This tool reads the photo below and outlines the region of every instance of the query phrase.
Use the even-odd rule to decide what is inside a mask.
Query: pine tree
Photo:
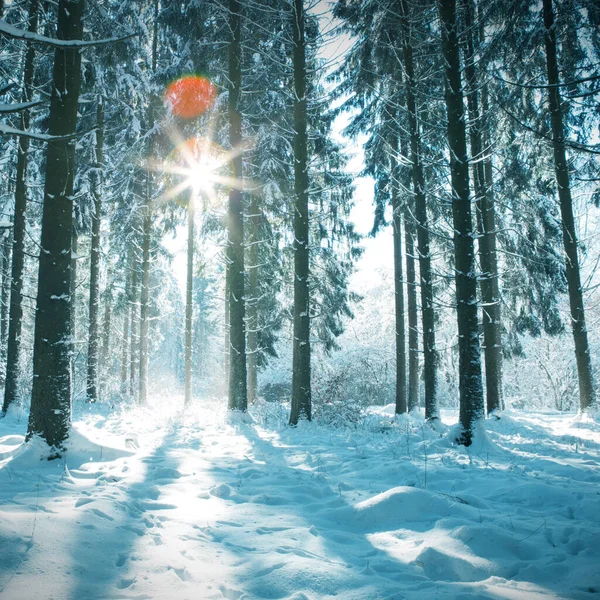
[[[40,435],[59,454],[68,435],[71,415],[70,328],[71,239],[73,227],[73,183],[75,172],[75,146],[72,137],[76,130],[78,101],[81,77],[81,56],[78,48],[58,47],[55,52],[49,127],[50,135],[57,136],[48,143],[41,244],[42,250],[39,261],[38,287],[33,364],[34,374],[31,408],[27,436]],[[59,0],[57,34],[59,40],[82,40],[84,1]]]
[[[573,202],[571,194],[569,171],[564,140],[565,136],[561,103],[559,72],[552,0],[543,0],[543,16],[545,31],[545,44],[548,87],[547,89],[550,113],[554,162],[562,222],[563,240],[566,259],[566,274],[568,286],[571,320],[579,384],[580,404],[581,411],[589,408],[596,400],[592,371],[590,350],[588,341],[579,264],[577,235],[573,211]]]
[[[290,424],[295,425],[302,419],[311,420],[311,348],[310,344],[309,245],[309,197],[306,78],[305,19],[304,4],[303,0],[293,0],[291,17],[292,21],[293,43],[294,92],[294,191],[295,195],[294,216],[294,306],[292,396]]]
[[[100,251],[100,230],[102,215],[102,191],[101,187],[102,177],[104,145],[104,116],[103,99],[99,96],[97,106],[96,158],[92,184],[93,206],[91,237],[89,311],[89,322],[87,384],[86,389],[88,402],[94,402],[98,400],[99,333],[100,271],[101,256]]]
[[[469,168],[467,152],[465,116],[461,83],[461,71],[455,0],[439,0],[439,11],[441,23],[443,55],[446,63],[446,101],[448,125],[448,143],[450,152],[451,186],[455,255],[455,276],[459,345],[459,366],[460,420],[463,430],[460,442],[467,446],[471,444],[477,421],[484,417],[484,409],[477,311],[477,283],[469,184]]]
[[[9,322],[6,355],[6,374],[3,406],[2,411],[5,413],[10,405],[17,399],[20,374],[21,334],[23,318],[22,293],[23,287],[24,255],[27,204],[27,182],[29,139],[23,136],[18,138],[18,149],[15,191],[15,198],[11,276]],[[35,50],[32,43],[28,43],[25,56],[23,82],[22,103],[31,102],[33,95],[33,83],[35,67]],[[39,0],[30,0],[28,23],[28,32],[37,33],[38,24]],[[21,121],[20,126],[23,131],[29,130],[31,118],[29,109],[25,109],[21,114]]]
[[[233,187],[229,193],[228,220],[227,266],[228,294],[230,362],[229,371],[229,409],[242,412],[247,411],[247,380],[246,349],[244,247],[244,207],[242,190]],[[241,3],[237,0],[229,0],[229,5],[231,40],[229,46],[229,90],[228,111],[230,132],[229,139],[231,148],[239,150],[242,139],[242,122],[239,106],[242,82],[241,77]],[[242,155],[238,152],[231,161],[233,177],[239,181],[242,177]]]

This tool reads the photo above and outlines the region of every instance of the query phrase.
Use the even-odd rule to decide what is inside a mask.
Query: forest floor
[[[252,410],[253,423],[231,422],[222,403],[204,402],[185,414],[178,401],[158,401],[150,408],[76,407],[73,432],[65,460],[41,461],[41,444],[22,445],[27,417],[16,409],[0,422],[0,598],[8,600],[177,599],[363,599],[496,598],[501,599],[589,598],[600,597],[600,422],[573,414],[508,412],[499,420],[491,419],[469,450],[452,444],[451,426],[457,414],[447,411],[438,433],[417,417],[403,417],[392,423],[391,407],[379,409],[355,428],[343,430],[312,423],[293,429],[285,426],[286,411],[278,405],[263,405]]]

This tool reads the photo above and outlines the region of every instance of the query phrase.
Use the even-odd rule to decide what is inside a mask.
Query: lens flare
[[[214,103],[216,96],[216,87],[205,77],[194,75],[189,75],[178,79],[171,83],[167,88],[164,95],[164,101],[167,106],[174,115],[184,119],[191,119],[201,115],[211,108]]]

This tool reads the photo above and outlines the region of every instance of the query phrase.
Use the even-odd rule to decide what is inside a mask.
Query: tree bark
[[[309,240],[309,196],[307,118],[305,17],[303,0],[293,0],[292,17],[294,85],[294,190],[295,197],[294,218],[294,306],[292,395],[290,425],[296,425],[300,419],[311,420],[311,356],[310,333],[310,301],[309,278],[310,273]]]
[[[149,305],[150,295],[149,291],[150,279],[150,252],[153,224],[151,203],[153,176],[147,170],[145,184],[145,201],[142,213],[142,261],[140,301],[139,346],[139,376],[138,403],[143,404],[147,403],[148,391],[149,336],[150,325],[149,318]],[[158,54],[158,28],[159,0],[154,0],[154,10],[151,69],[153,74],[156,74]],[[148,129],[150,132],[154,128],[155,120],[156,98],[150,97],[148,112]],[[148,140],[148,155],[152,155],[153,145],[153,139]]]
[[[392,221],[393,230],[394,264],[395,312],[396,369],[396,385],[395,408],[396,414],[402,414],[407,412],[406,362],[405,302],[404,296],[403,258],[402,241],[402,208],[399,195],[398,168],[395,153],[399,148],[395,147],[390,154],[390,170],[392,175],[391,182],[392,188],[391,192],[393,216]]]
[[[134,249],[132,257],[132,268],[131,301],[130,307],[131,313],[131,319],[130,317],[131,327],[130,356],[130,375],[129,379],[130,387],[130,394],[133,398],[135,393],[139,364],[138,360],[139,350],[139,326],[140,322],[139,317],[139,293],[140,289],[139,282],[139,263]]]
[[[12,232],[9,228],[8,232],[0,230],[2,236],[0,266],[2,277],[0,319],[0,359],[1,379],[0,383],[4,388],[5,384],[7,365],[7,343],[9,324],[9,315],[11,284],[11,260]],[[0,416],[5,413],[8,407],[8,403],[6,408],[3,406]]]
[[[460,420],[463,430],[460,442],[467,446],[471,444],[476,422],[484,417],[484,402],[481,375],[481,363],[477,309],[477,281],[469,184],[469,167],[467,151],[464,105],[461,84],[461,70],[456,18],[456,0],[439,0],[439,10],[441,21],[443,57],[446,65],[446,105],[448,124],[448,139],[450,154],[455,261],[455,277],[457,308],[459,361]]]
[[[120,389],[122,394],[125,394],[127,390],[129,366],[130,330],[130,320],[132,297],[132,277],[133,251],[130,245],[128,250],[126,266],[125,292],[122,336],[121,345]]]
[[[6,374],[4,395],[3,412],[17,399],[20,374],[21,335],[23,315],[22,299],[25,233],[26,227],[28,160],[29,141],[28,137],[20,136],[17,141],[18,150],[15,189],[15,201],[11,277],[9,319],[8,336],[6,350]],[[31,101],[33,94],[32,88],[35,69],[35,50],[33,44],[28,43],[25,58],[23,84],[22,103]],[[39,0],[30,0],[28,31],[37,34],[38,24]],[[30,111],[26,109],[21,112],[21,129],[26,132],[30,126]]]
[[[256,401],[257,393],[258,365],[258,300],[260,292],[258,288],[259,274],[260,214],[259,199],[257,195],[252,195],[249,211],[248,222],[248,271],[247,315],[248,375],[248,401],[251,405]]]
[[[566,260],[566,273],[569,296],[572,331],[574,340],[581,410],[587,410],[596,400],[584,308],[578,253],[578,244],[571,191],[568,165],[564,140],[565,136],[559,86],[560,82],[557,57],[556,38],[552,0],[543,0],[543,14],[545,30],[545,42],[548,88],[548,95],[553,142],[554,162],[562,222],[563,241]]]
[[[415,251],[415,235],[413,223],[413,217],[407,207],[404,216],[406,267],[407,305],[408,313],[408,376],[407,407],[409,412],[416,410],[419,405],[419,361],[418,326],[417,285]]]
[[[107,273],[107,287],[104,294],[104,307],[102,333],[102,342],[99,365],[100,379],[101,384],[100,389],[106,384],[108,374],[109,374],[110,359],[109,355],[110,349],[112,321],[112,292],[110,280],[110,273]]]
[[[73,227],[73,184],[75,172],[75,140],[56,139],[48,142],[39,266],[37,304],[35,324],[33,366],[34,372],[31,407],[27,436],[40,435],[58,456],[69,433],[71,414],[71,322],[70,286],[71,282],[71,242]],[[52,93],[49,122],[49,134],[56,136],[69,136],[76,131],[78,102],[81,77],[81,55],[77,48],[57,48],[55,52]],[[82,40],[84,0],[59,0],[57,38],[64,40]]]
[[[437,367],[438,363],[435,334],[435,313],[433,303],[433,277],[431,265],[429,230],[424,174],[421,159],[421,144],[415,95],[415,79],[409,8],[406,0],[401,0],[401,28],[403,40],[403,55],[406,74],[405,89],[409,121],[412,174],[415,203],[415,219],[416,217],[421,290],[421,303],[424,367],[425,399],[425,415],[427,420],[439,419],[437,401]]]
[[[230,326],[229,330],[230,342],[229,409],[243,412],[247,411],[247,375],[246,352],[245,303],[244,292],[245,283],[244,252],[244,224],[243,215],[244,211],[242,190],[233,187],[229,193],[228,216],[228,247],[227,276],[229,280],[229,299]],[[239,148],[242,140],[242,122],[238,107],[241,91],[241,6],[239,0],[229,0],[230,28],[232,36],[229,46],[229,129],[230,144],[232,148]],[[242,176],[242,157],[240,153],[232,159],[233,177],[239,181]]]
[[[193,339],[193,284],[194,262],[194,206],[196,191],[191,190],[188,208],[187,270],[186,288],[185,340],[184,389],[184,402],[185,406],[190,406],[192,401],[192,361]]]
[[[86,395],[89,402],[96,402],[98,398],[98,359],[99,337],[99,308],[100,292],[99,288],[100,262],[101,257],[100,250],[100,235],[102,204],[101,186],[102,180],[104,121],[102,98],[99,97],[97,106],[96,159],[93,177],[93,190],[94,212],[92,216],[91,246],[90,257],[89,323],[87,379]]]
[[[472,0],[465,0],[466,49],[465,47],[466,76],[468,87],[467,101],[469,111],[471,152],[473,163],[472,167],[477,214],[479,259],[481,266],[480,285],[483,308],[484,356],[485,362],[487,413],[502,409],[502,327],[496,244],[495,204],[493,194],[493,179],[489,143],[484,148],[483,135],[483,116],[479,106],[478,87],[478,79],[475,67],[475,54],[473,36],[473,17]],[[482,105],[484,95],[482,89]]]

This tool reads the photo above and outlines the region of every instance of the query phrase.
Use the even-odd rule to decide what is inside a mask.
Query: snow
[[[27,414],[13,407],[0,423],[0,597],[14,600],[34,598],[74,599],[117,598],[311,599],[490,598],[589,598],[600,592],[600,469],[599,462],[600,424],[595,418],[556,413],[539,414],[511,411],[485,422],[469,450],[451,443],[456,413],[442,410],[443,427],[437,433],[425,425],[420,415],[393,417],[393,406],[376,409],[357,428],[337,429],[303,421],[297,428],[286,427],[288,409],[272,403],[253,407],[250,420],[226,413],[225,402],[205,401],[183,412],[183,398],[157,398],[149,408],[77,407],[65,460],[44,461],[45,446],[38,439],[22,444]]]

